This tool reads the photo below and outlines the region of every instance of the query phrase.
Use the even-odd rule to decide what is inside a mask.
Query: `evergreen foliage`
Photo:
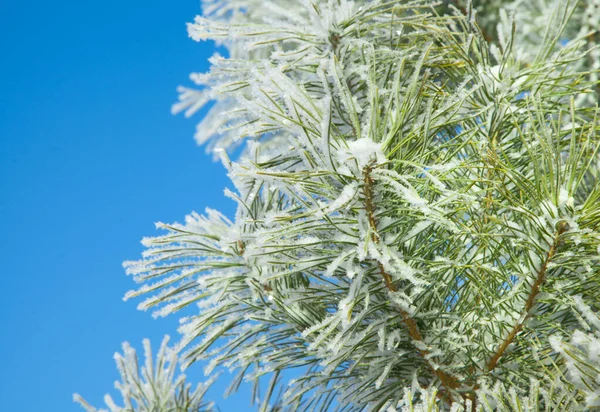
[[[109,410],[97,409],[88,404],[78,393],[73,396],[75,402],[79,403],[88,412],[123,412],[132,411],[147,412],[172,411],[209,412],[214,410],[212,403],[205,402],[203,398],[211,383],[210,381],[198,385],[192,393],[191,385],[185,383],[185,375],[175,376],[177,365],[177,353],[167,346],[170,337],[165,335],[157,356],[156,363],[152,364],[153,358],[150,343],[146,338],[143,342],[145,362],[140,371],[136,352],[126,341],[123,345],[123,354],[115,353],[115,359],[121,378],[121,382],[116,382],[115,386],[120,392],[125,406],[118,406],[109,394],[104,399]]]
[[[260,410],[487,411],[584,411],[600,406],[600,122],[598,118],[600,0],[468,1],[204,0],[204,15],[187,26],[193,40],[212,40],[227,49],[227,57],[214,55],[210,72],[190,76],[199,88],[183,88],[173,111],[191,115],[209,102],[214,103],[198,127],[196,139],[221,158],[234,187],[225,194],[238,204],[233,221],[216,211],[189,215],[184,223],[156,224],[165,234],[142,241],[147,248],[141,260],[125,262],[125,269],[141,286],[125,298],[145,297],[138,307],[164,317],[194,304],[198,313],[182,320],[179,349],[183,368],[208,359],[207,375],[222,366],[238,372],[232,391],[245,379],[272,378]],[[295,368],[299,376],[287,385],[280,385],[280,373]],[[232,161],[228,153],[243,143],[245,150]]]

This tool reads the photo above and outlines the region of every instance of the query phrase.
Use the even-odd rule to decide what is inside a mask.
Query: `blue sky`
[[[232,214],[235,205],[222,195],[228,182],[221,164],[214,163],[193,140],[195,121],[172,116],[169,110],[176,97],[176,85],[188,83],[189,72],[207,70],[207,59],[212,53],[212,44],[198,44],[187,38],[185,24],[201,11],[197,0],[171,2],[163,0],[47,1],[5,1],[0,8],[0,49],[3,57],[0,67],[0,215],[3,221],[0,237],[2,296],[0,303],[1,338],[0,401],[1,411],[81,411],[71,400],[72,392],[79,392],[94,405],[103,407],[102,396],[111,389],[118,375],[111,356],[125,339],[140,350],[142,337],[149,337],[156,348],[165,332],[175,336],[177,318],[153,320],[149,313],[136,311],[136,302],[122,302],[122,295],[135,285],[122,271],[121,261],[138,258],[142,250],[140,238],[155,234],[154,221],[181,221],[192,209],[201,212],[208,206]],[[226,402],[220,399],[218,386],[212,393],[223,411],[246,410],[250,398],[247,391]],[[202,376],[198,367],[188,372],[193,378]]]

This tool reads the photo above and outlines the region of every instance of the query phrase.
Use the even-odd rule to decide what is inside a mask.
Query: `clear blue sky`
[[[149,337],[156,348],[165,332],[175,337],[176,317],[153,321],[149,313],[136,311],[137,302],[122,302],[122,295],[135,285],[122,271],[121,261],[140,257],[142,236],[155,235],[154,221],[181,221],[192,209],[201,212],[208,206],[232,214],[234,205],[222,195],[228,183],[221,165],[211,161],[192,139],[196,121],[172,116],[169,110],[176,97],[176,85],[188,83],[189,72],[207,70],[207,59],[212,53],[212,44],[198,44],[187,38],[185,24],[201,11],[198,0],[168,1],[164,0],[3,1],[0,7],[0,214],[3,222],[0,231],[1,280],[0,317],[1,324],[0,411],[81,411],[71,400],[72,392],[79,392],[96,406],[103,406],[102,397],[106,392],[114,393],[113,382],[118,376],[112,357],[125,339],[140,350],[142,337]],[[223,411],[246,411],[249,400],[247,392],[225,403],[220,398],[214,391]],[[194,377],[202,376],[198,367],[189,372]]]

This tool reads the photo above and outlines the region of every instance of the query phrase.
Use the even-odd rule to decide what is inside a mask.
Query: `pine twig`
[[[531,315],[531,310],[535,304],[535,300],[545,279],[547,273],[548,265],[555,255],[558,248],[560,236],[568,230],[568,224],[562,220],[558,224],[554,239],[552,244],[543,263],[538,272],[537,277],[531,288],[531,290],[526,301],[524,309],[519,321],[500,345],[494,354],[490,359],[486,367],[487,371],[490,372],[496,367],[499,360],[501,358],[508,347],[513,341],[518,333],[522,330],[526,321]]]
[[[375,215],[375,205],[373,199],[373,182],[371,174],[373,168],[370,164],[363,169],[364,179],[363,192],[365,199],[365,207],[371,231],[371,240],[376,244],[380,244],[380,239],[377,233],[377,221]],[[459,385],[457,379],[432,365],[428,359],[430,352],[425,349],[417,349],[419,353],[426,361],[431,370],[440,380],[447,389],[456,389]],[[415,341],[423,342],[423,337],[414,319],[405,310],[398,308],[399,312],[411,338]],[[394,283],[391,276],[386,270],[381,262],[377,261],[378,268],[388,290],[393,293],[399,291]],[[452,396],[448,393],[451,404],[452,402]]]

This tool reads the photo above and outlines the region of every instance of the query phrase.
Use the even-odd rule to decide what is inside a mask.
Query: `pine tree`
[[[212,106],[197,128],[196,140],[222,160],[234,188],[225,192],[238,206],[233,220],[213,210],[187,216],[185,223],[157,224],[165,234],[142,241],[147,248],[141,260],[125,262],[125,269],[141,286],[125,298],[146,297],[138,307],[166,317],[194,304],[198,311],[181,321],[181,340],[175,349],[184,368],[208,359],[207,375],[222,366],[238,372],[232,391],[244,380],[271,379],[260,410],[485,411],[580,411],[600,408],[600,127],[598,116],[600,53],[600,0],[431,1],[341,0],[203,0],[204,15],[188,25],[189,36],[196,41],[212,40],[227,50],[227,57],[213,56],[209,73],[190,75],[198,88],[182,88],[174,110],[190,116],[210,102]],[[137,405],[127,400],[134,389],[125,389],[123,409],[108,402],[111,411],[202,410],[202,388],[192,396],[181,380],[155,391],[150,362],[139,377],[135,357],[126,346],[127,385],[145,388]],[[281,373],[295,369],[297,378],[282,385]],[[232,160],[233,148],[243,146],[243,153]],[[190,407],[174,401],[185,395]]]

